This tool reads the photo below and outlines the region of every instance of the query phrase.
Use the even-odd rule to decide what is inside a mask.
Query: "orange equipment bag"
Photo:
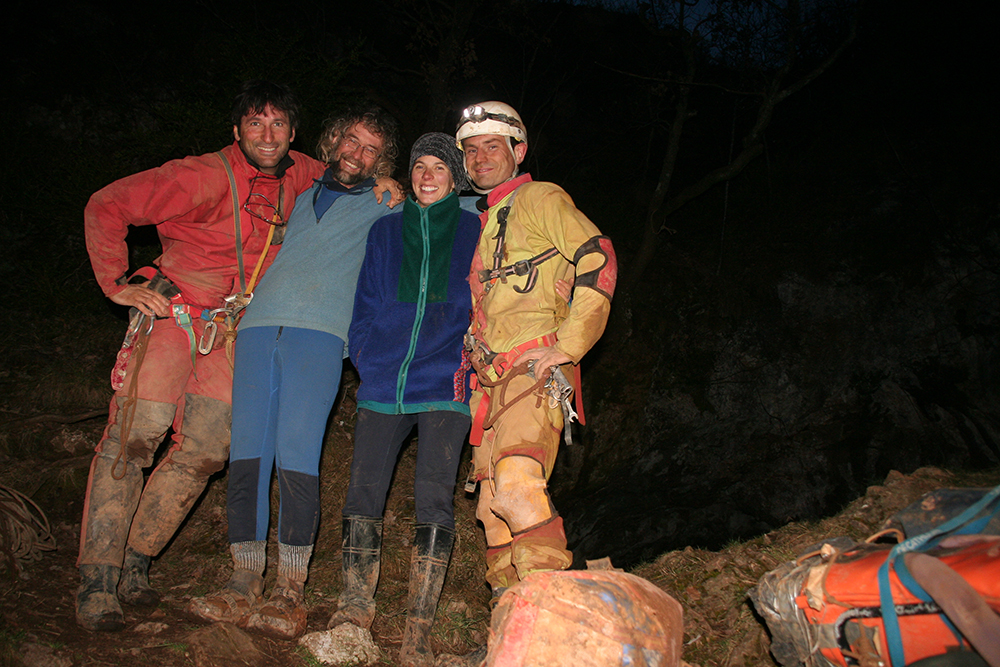
[[[804,665],[820,667],[901,667],[915,661],[957,651],[979,656],[993,667],[1000,667],[1000,543],[995,526],[1000,510],[1000,487],[995,488],[959,515],[945,519],[935,528],[894,545],[871,544],[882,532],[860,545],[845,537],[829,540],[807,554],[766,574],[749,595],[771,632],[773,657],[785,667]],[[938,491],[924,497],[923,506],[930,507],[944,495]]]
[[[891,664],[880,602],[879,570],[886,562],[891,548],[865,544],[852,551],[836,554],[826,562],[814,565],[795,601],[809,625],[824,629],[825,641],[819,644],[819,650],[831,664],[845,667],[858,664]],[[900,639],[905,649],[906,663],[954,650],[969,650],[960,633],[957,637],[938,603],[921,600],[902,583],[894,569],[890,575],[891,596],[898,619]],[[1000,611],[1000,541],[990,540],[949,549],[940,548],[925,552],[943,563],[964,579],[994,611]]]
[[[616,666],[643,667],[679,667],[683,637],[682,607],[678,602],[648,580],[614,569],[604,570],[539,572],[530,575],[504,593],[492,617],[488,652],[485,665],[489,667],[609,667]]]

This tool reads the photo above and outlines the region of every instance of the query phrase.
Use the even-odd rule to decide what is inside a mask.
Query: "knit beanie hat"
[[[454,137],[440,132],[431,132],[423,135],[417,139],[411,150],[408,173],[412,173],[414,164],[419,158],[429,155],[442,160],[449,169],[455,184],[455,191],[460,193],[468,188],[464,163],[464,155],[456,146]]]

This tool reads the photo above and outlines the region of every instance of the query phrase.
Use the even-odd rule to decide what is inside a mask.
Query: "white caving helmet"
[[[527,134],[524,124],[517,111],[507,104],[496,101],[488,101],[472,105],[464,109],[456,133],[456,139],[457,147],[461,150],[463,140],[470,137],[491,134],[506,136],[527,144]]]
[[[483,135],[498,135],[506,137],[506,143],[511,155],[515,157],[513,140],[527,144],[527,135],[525,126],[517,111],[509,105],[498,101],[486,101],[464,108],[456,132],[456,143],[458,148],[464,152],[462,143],[465,138]],[[475,186],[470,177],[469,181],[473,189],[482,193],[486,192]],[[516,167],[512,178],[518,174]]]

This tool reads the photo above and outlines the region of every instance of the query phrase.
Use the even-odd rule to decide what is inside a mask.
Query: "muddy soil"
[[[125,607],[127,628],[117,633],[91,633],[75,625],[74,596],[78,581],[75,561],[79,538],[79,521],[90,454],[103,429],[103,417],[68,425],[43,420],[6,427],[31,430],[30,437],[49,442],[49,456],[43,459],[5,455],[0,463],[0,483],[32,498],[48,518],[56,549],[37,553],[38,560],[19,560],[13,577],[9,560],[0,565],[0,665],[75,667],[106,665],[206,666],[220,664],[204,657],[193,634],[206,626],[184,612],[189,599],[218,588],[229,576],[224,475],[213,480],[184,526],[151,568],[150,580],[164,597],[156,609]],[[861,539],[873,533],[887,516],[940,486],[985,486],[1000,483],[1000,471],[964,475],[924,468],[910,475],[895,473],[832,518],[811,524],[792,524],[764,536],[716,552],[694,549],[670,552],[631,571],[656,583],[683,604],[685,617],[685,661],[694,665],[773,665],[766,630],[747,601],[746,592],[766,572],[794,556],[801,548],[827,537],[845,535]],[[464,654],[488,639],[488,591],[482,580],[484,541],[474,516],[474,499],[456,490],[457,542],[432,637],[435,651]],[[323,516],[307,590],[309,632],[324,630],[340,590],[340,515],[350,462],[353,403],[351,382],[332,417],[322,465]],[[407,575],[413,519],[412,487],[415,446],[409,446],[401,457],[386,513],[382,576],[377,596],[378,613],[372,636],[383,652],[380,664],[394,665],[405,622]],[[318,664],[298,643],[250,636],[265,665],[287,667]],[[274,539],[271,535],[267,586],[273,584]]]
[[[184,612],[190,598],[216,590],[227,580],[229,570],[224,474],[214,479],[177,535],[151,567],[150,583],[164,597],[154,609],[124,606],[126,629],[113,633],[94,633],[81,629],[75,622],[74,594],[78,583],[76,564],[83,496],[92,449],[102,435],[104,416],[68,426],[45,420],[5,426],[33,431],[18,438],[49,439],[52,461],[5,457],[0,462],[0,483],[33,498],[49,522],[56,549],[37,553],[38,559],[18,561],[16,577],[10,575],[10,565],[0,565],[0,665],[67,666],[144,664],[171,666],[207,664],[193,648],[193,633],[206,625]],[[340,590],[340,514],[350,463],[353,402],[342,398],[331,420],[323,457],[321,526],[307,587],[308,632],[325,630]],[[456,495],[458,537],[435,628],[434,647],[437,652],[466,653],[486,640],[488,590],[482,580],[484,539],[475,524],[474,501],[459,490]],[[412,491],[416,446],[414,442],[403,452],[386,511],[382,574],[377,596],[378,615],[371,631],[376,643],[383,651],[382,664],[393,665],[405,625],[407,585],[414,508]],[[297,643],[252,636],[267,665],[297,667],[316,663]],[[273,584],[277,544],[272,527],[266,588]],[[277,508],[276,488],[271,507]]]

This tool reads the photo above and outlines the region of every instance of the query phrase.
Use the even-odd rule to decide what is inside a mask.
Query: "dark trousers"
[[[382,517],[390,484],[400,450],[413,427],[417,427],[417,457],[414,493],[417,523],[433,523],[454,529],[453,497],[461,454],[470,426],[470,417],[455,411],[435,411],[401,415],[382,414],[363,408],[358,411],[350,482],[343,514],[349,516]]]

